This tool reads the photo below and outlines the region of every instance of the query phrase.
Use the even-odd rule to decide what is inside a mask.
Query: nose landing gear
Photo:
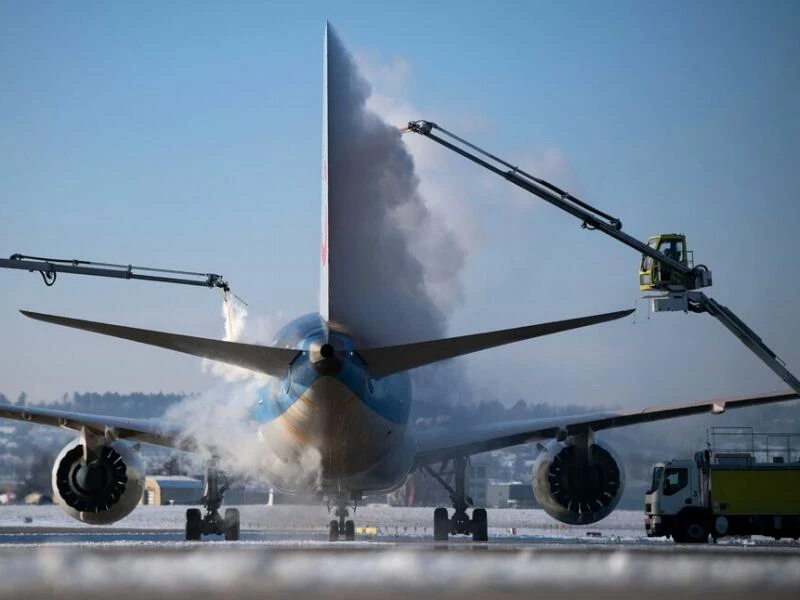
[[[334,519],[329,522],[329,541],[339,541],[340,536],[344,536],[345,541],[355,541],[355,525],[353,520],[347,519],[349,512],[348,508],[349,504],[348,498],[344,496],[338,496],[335,500],[335,515],[338,519]],[[357,498],[361,495],[354,493],[352,498],[353,506],[353,511],[355,514]],[[331,507],[329,503],[329,512]]]

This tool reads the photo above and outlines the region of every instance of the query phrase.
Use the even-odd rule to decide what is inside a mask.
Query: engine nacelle
[[[139,503],[143,495],[145,476],[142,461],[137,450],[127,442],[121,440],[98,446],[85,465],[83,459],[84,449],[80,438],[66,445],[56,459],[52,473],[53,498],[67,514],[76,519],[90,524],[101,525],[113,523],[129,515]]]
[[[572,437],[562,441],[554,440],[548,444],[535,460],[532,476],[534,496],[543,509],[552,517],[562,522],[575,525],[593,523],[607,517],[619,503],[624,487],[624,469],[611,448],[597,441],[592,441],[587,450],[586,445],[576,444]]]

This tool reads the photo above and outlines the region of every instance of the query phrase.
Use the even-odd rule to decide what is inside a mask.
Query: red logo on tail
[[[323,267],[326,267],[328,262],[328,216],[327,205],[324,209],[323,224],[322,238],[321,247],[321,263]]]

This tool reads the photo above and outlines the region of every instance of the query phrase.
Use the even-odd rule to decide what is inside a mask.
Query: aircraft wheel
[[[229,508],[225,510],[224,519],[225,526],[224,537],[226,541],[238,541],[240,537],[240,514],[238,509],[234,508]]]
[[[483,542],[488,541],[488,523],[486,510],[482,508],[477,508],[473,510],[472,517],[472,537],[473,541]]]
[[[338,520],[331,520],[329,523],[329,541],[333,542],[339,540],[339,535]]]
[[[202,515],[200,509],[196,508],[189,508],[186,512],[186,518],[185,539],[188,541],[198,541],[201,539]]]
[[[447,541],[449,537],[449,532],[450,526],[447,508],[440,507],[435,509],[434,514],[434,541]]]
[[[347,520],[345,524],[345,541],[355,541],[355,525],[353,520]]]

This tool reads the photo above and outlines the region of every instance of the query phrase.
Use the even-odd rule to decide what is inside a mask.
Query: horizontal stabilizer
[[[634,309],[626,310],[567,320],[450,338],[387,347],[359,350],[360,355],[366,363],[372,375],[379,378],[392,374],[463,355],[532,338],[618,319],[630,315]]]
[[[278,348],[224,341],[129,327],[25,311],[21,311],[23,315],[33,319],[133,341],[180,352],[229,364],[268,375],[280,377],[286,373],[290,364],[300,352],[295,349]]]

